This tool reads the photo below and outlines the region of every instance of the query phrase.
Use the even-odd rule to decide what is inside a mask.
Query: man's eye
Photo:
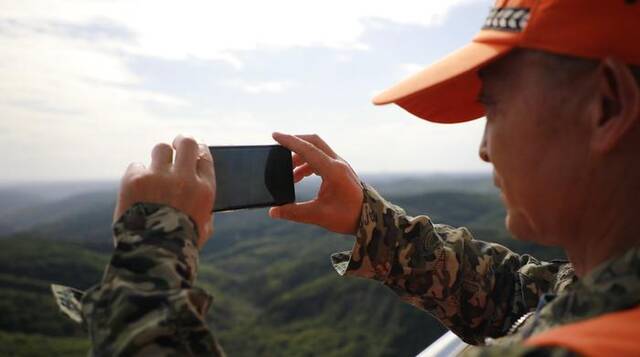
[[[484,94],[480,94],[477,98],[477,101],[481,104],[487,107],[492,106],[496,103],[491,99],[491,98]]]

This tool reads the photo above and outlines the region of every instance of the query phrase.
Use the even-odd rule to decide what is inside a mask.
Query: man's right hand
[[[355,234],[360,219],[363,197],[362,187],[356,174],[347,162],[341,158],[317,135],[291,135],[279,133],[274,133],[273,138],[279,143],[293,152],[294,182],[299,182],[305,177],[315,173],[321,177],[322,183],[316,197],[310,201],[285,205],[271,208],[269,213],[272,218],[279,218],[297,222],[317,225],[334,232],[346,234]]]
[[[212,156],[207,146],[203,144],[199,144],[192,138],[179,135],[174,140],[172,146],[162,143],[155,146],[152,152],[152,160],[149,169],[140,163],[132,163],[127,169],[122,179],[114,214],[114,222],[130,207],[138,202],[154,203],[168,205],[187,214],[195,222],[199,235],[197,244],[201,248],[211,235],[213,229],[212,218],[216,189],[215,175]]]

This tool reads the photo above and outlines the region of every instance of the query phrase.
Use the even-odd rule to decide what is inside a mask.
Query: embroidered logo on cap
[[[486,20],[482,29],[484,30],[489,29],[504,31],[518,32],[522,32],[526,26],[530,15],[530,10],[527,8],[493,8],[490,12]]]

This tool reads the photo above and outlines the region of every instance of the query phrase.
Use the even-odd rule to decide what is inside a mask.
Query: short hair
[[[594,68],[599,64],[598,60],[591,59],[580,57],[564,55],[543,51],[533,50],[539,53],[543,56],[551,61],[555,65],[562,66],[560,67],[568,71],[572,69],[578,70],[583,69],[590,69]],[[627,64],[638,86],[640,86],[640,66]]]

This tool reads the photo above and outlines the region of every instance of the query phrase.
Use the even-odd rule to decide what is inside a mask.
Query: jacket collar
[[[547,321],[552,320],[560,324],[564,324],[597,316],[603,314],[633,307],[640,304],[640,246],[629,250],[624,254],[601,264],[586,275],[579,279],[541,310],[541,317]]]

